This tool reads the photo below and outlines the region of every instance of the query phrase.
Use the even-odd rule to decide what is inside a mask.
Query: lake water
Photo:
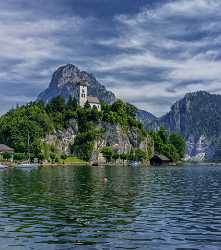
[[[183,167],[134,168],[122,167],[64,167],[42,168],[31,170],[25,170],[13,169],[0,171],[0,250],[22,250],[27,249],[52,250],[85,249],[169,249],[205,249],[212,250],[221,249],[221,166],[187,166]],[[109,180],[106,184],[101,178],[106,175]]]

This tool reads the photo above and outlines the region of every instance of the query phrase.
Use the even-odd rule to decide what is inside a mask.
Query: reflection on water
[[[80,248],[78,249],[136,249],[221,249],[221,166],[187,166],[183,167],[139,168],[135,169],[129,168],[105,167],[65,167],[43,168],[32,170],[15,169],[9,170],[1,170],[0,175],[0,249],[14,250],[27,249],[51,250]],[[107,176],[109,180],[106,184],[102,180],[102,176]]]

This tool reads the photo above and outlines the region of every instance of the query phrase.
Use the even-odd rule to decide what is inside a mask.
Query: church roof
[[[88,95],[87,99],[89,103],[100,104],[100,102],[98,98],[97,97],[89,96]]]
[[[86,80],[85,79],[81,79],[78,83],[79,85],[84,86],[88,86],[88,84]]]
[[[152,157],[156,157],[163,161],[169,161],[171,160],[164,155],[160,154],[156,154]]]

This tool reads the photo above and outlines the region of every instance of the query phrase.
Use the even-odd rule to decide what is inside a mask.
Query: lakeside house
[[[11,161],[13,161],[13,157],[14,153],[15,150],[12,148],[4,144],[0,144],[0,160],[4,159],[3,158],[3,155],[7,153],[9,158],[8,159],[10,158]]]
[[[81,107],[84,107],[87,102],[92,108],[95,107],[96,107],[98,111],[101,111],[101,106],[100,102],[98,98],[93,96],[88,96],[88,84],[86,80],[82,78],[78,84],[78,102]]]
[[[160,154],[154,154],[154,155],[150,160],[151,165],[158,166],[162,165],[166,164],[164,165],[171,163],[171,160],[164,155]]]
[[[15,150],[12,148],[4,144],[0,144],[0,153],[13,153]]]

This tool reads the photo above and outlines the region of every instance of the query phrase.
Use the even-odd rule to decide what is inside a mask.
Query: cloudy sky
[[[168,111],[172,103],[180,98],[187,92],[199,90],[206,90],[212,93],[221,93],[221,0],[77,0],[0,0],[0,112],[4,112],[17,104],[34,100],[39,93],[48,86],[53,71],[60,65],[72,63],[92,73],[109,89],[115,92],[117,96],[157,115],[161,115]]]

